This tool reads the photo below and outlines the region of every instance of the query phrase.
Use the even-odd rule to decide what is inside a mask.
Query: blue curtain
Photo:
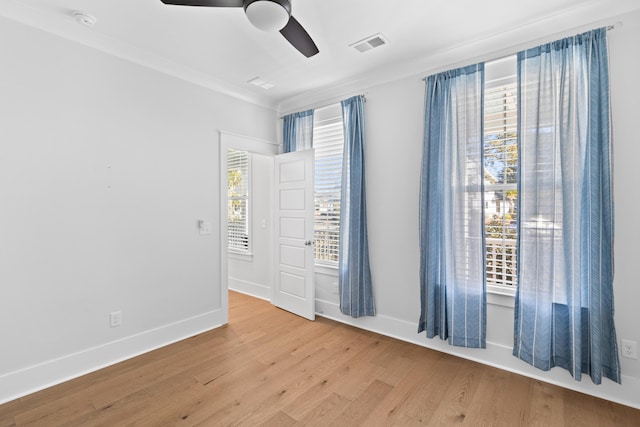
[[[312,148],[313,124],[314,110],[308,110],[306,111],[293,113],[283,117],[283,152],[285,153],[303,150]]]
[[[370,316],[375,315],[369,259],[365,188],[365,157],[364,152],[365,146],[364,123],[364,100],[362,96],[356,96],[341,102],[344,128],[344,143],[340,222],[339,249],[339,277],[340,309],[342,313],[353,317]]]
[[[438,335],[453,345],[478,348],[486,347],[486,289],[484,269],[484,223],[482,146],[483,142],[483,98],[484,64],[478,64],[430,76],[426,80],[424,146],[421,177],[420,208],[421,314],[418,332],[426,331],[428,339]]]
[[[607,64],[606,29],[600,29],[518,53],[519,137],[520,169],[519,208],[518,289],[516,297],[514,355],[542,370],[558,366],[568,369],[577,381],[583,373],[590,375],[594,383],[599,384],[603,376],[620,383],[620,370],[615,331],[612,283],[613,277],[613,213],[611,177],[608,71]]]

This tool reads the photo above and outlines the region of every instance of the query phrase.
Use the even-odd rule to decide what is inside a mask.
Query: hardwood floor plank
[[[319,351],[314,354],[306,356],[294,364],[276,363],[269,365],[261,375],[259,379],[248,384],[246,389],[241,396],[218,412],[213,414],[201,424],[208,425],[216,423],[252,426],[265,422],[276,412],[304,392],[305,379],[309,376],[309,370],[320,364],[330,355],[325,351]]]
[[[484,423],[487,425],[500,425],[500,421],[505,404],[510,400],[505,401],[500,399],[501,394],[508,384],[508,379],[511,374],[506,371],[489,366],[476,364],[477,369],[481,372],[478,388],[481,391],[474,394],[470,404],[465,412],[465,421],[472,425],[480,423]]]
[[[507,384],[497,393],[496,398],[498,402],[509,402],[508,404],[503,404],[500,411],[499,425],[516,426],[527,425],[527,421],[529,417],[530,406],[525,404],[511,404],[510,402],[528,402],[531,400],[532,386],[532,380],[528,378],[518,375],[509,375]]]
[[[62,424],[66,420],[92,413],[95,409],[88,399],[78,399],[75,395],[71,398],[66,398],[59,401],[51,402],[25,412],[21,413],[15,417],[15,425],[18,426],[28,425],[33,426],[53,426]]]
[[[567,393],[564,393],[564,403],[563,407],[564,411],[564,424],[567,426],[585,426],[599,424],[599,412],[602,410],[598,406],[595,398],[585,395],[576,396],[573,392],[567,390]]]
[[[389,394],[393,387],[390,385],[378,380],[374,380],[360,396],[350,404],[328,424],[334,426],[347,426],[362,425],[365,419],[369,417],[371,410]]]
[[[343,347],[331,353],[332,357],[328,359],[314,370],[309,378],[306,391],[288,405],[284,407],[284,411],[294,418],[299,420],[304,417],[319,404],[333,393],[337,391],[337,380],[342,374],[345,367],[356,362],[362,358],[370,348],[371,344],[368,339],[366,342],[362,337],[357,337],[356,339],[343,345]]]
[[[29,409],[20,399],[17,399],[1,405],[0,406],[0,427],[15,427],[15,416],[20,413]]]
[[[330,425],[330,421],[336,418],[347,406],[352,402],[336,393],[330,393],[330,395],[314,406],[312,410],[306,414],[307,415],[295,424],[298,426],[306,426],[310,427],[315,426],[325,426]]]
[[[563,393],[562,389],[540,381],[534,381],[532,388],[532,395],[529,418],[527,421],[531,426],[548,426],[554,423],[564,423],[564,410]]]
[[[280,411],[273,416],[268,420],[263,423],[259,424],[262,427],[286,427],[295,425],[296,422],[297,421]]]
[[[460,365],[461,360],[449,357],[441,357],[433,366],[429,371],[424,381],[418,384],[413,390],[412,395],[394,410],[411,419],[423,424],[427,424],[437,410],[444,397],[452,379]]]
[[[414,360],[414,365],[408,375],[398,384],[391,391],[384,400],[374,407],[364,424],[392,425],[395,423],[409,422],[409,418],[405,415],[405,408],[417,404],[418,406],[421,402],[408,402],[414,399],[420,400],[424,397],[415,390],[429,382],[434,368],[442,356],[442,353],[437,352],[423,348],[421,348],[421,356],[418,360]]]
[[[440,425],[454,425],[463,423],[469,412],[469,408],[479,386],[484,371],[483,366],[473,362],[467,361],[459,363],[456,373],[444,394],[442,402],[434,413],[429,424]]]
[[[81,427],[135,425],[148,426],[259,426],[321,425],[378,426],[448,425],[547,426],[640,426],[640,411],[407,343],[322,318],[312,322],[271,306],[269,302],[230,292],[230,322],[224,326],[5,404],[0,405],[0,427],[45,426]]]

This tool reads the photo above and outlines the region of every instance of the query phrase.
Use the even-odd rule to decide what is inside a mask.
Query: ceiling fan
[[[289,0],[160,0],[165,4],[171,5],[192,6],[217,7],[243,7],[246,15],[250,22],[257,28],[264,31],[278,31],[299,51],[308,58],[320,52],[307,32],[295,18],[291,14],[291,4]]]

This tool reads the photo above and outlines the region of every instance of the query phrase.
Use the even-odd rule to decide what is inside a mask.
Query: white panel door
[[[276,215],[275,282],[273,304],[283,309],[311,320],[315,320],[315,289],[313,280],[314,264],[314,150],[310,149],[276,156],[275,165],[276,199],[275,197]]]

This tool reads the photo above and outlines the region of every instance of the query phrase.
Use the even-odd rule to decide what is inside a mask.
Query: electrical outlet
[[[634,359],[638,359],[637,352],[637,343],[636,341],[624,340],[625,339],[621,340],[622,346],[622,356],[626,358]]]
[[[116,311],[118,312],[111,312],[110,315],[110,327],[112,328],[120,326],[122,322],[122,316],[121,311]]]
[[[338,282],[333,282],[333,292],[334,294],[338,294],[339,292],[339,286]]]

